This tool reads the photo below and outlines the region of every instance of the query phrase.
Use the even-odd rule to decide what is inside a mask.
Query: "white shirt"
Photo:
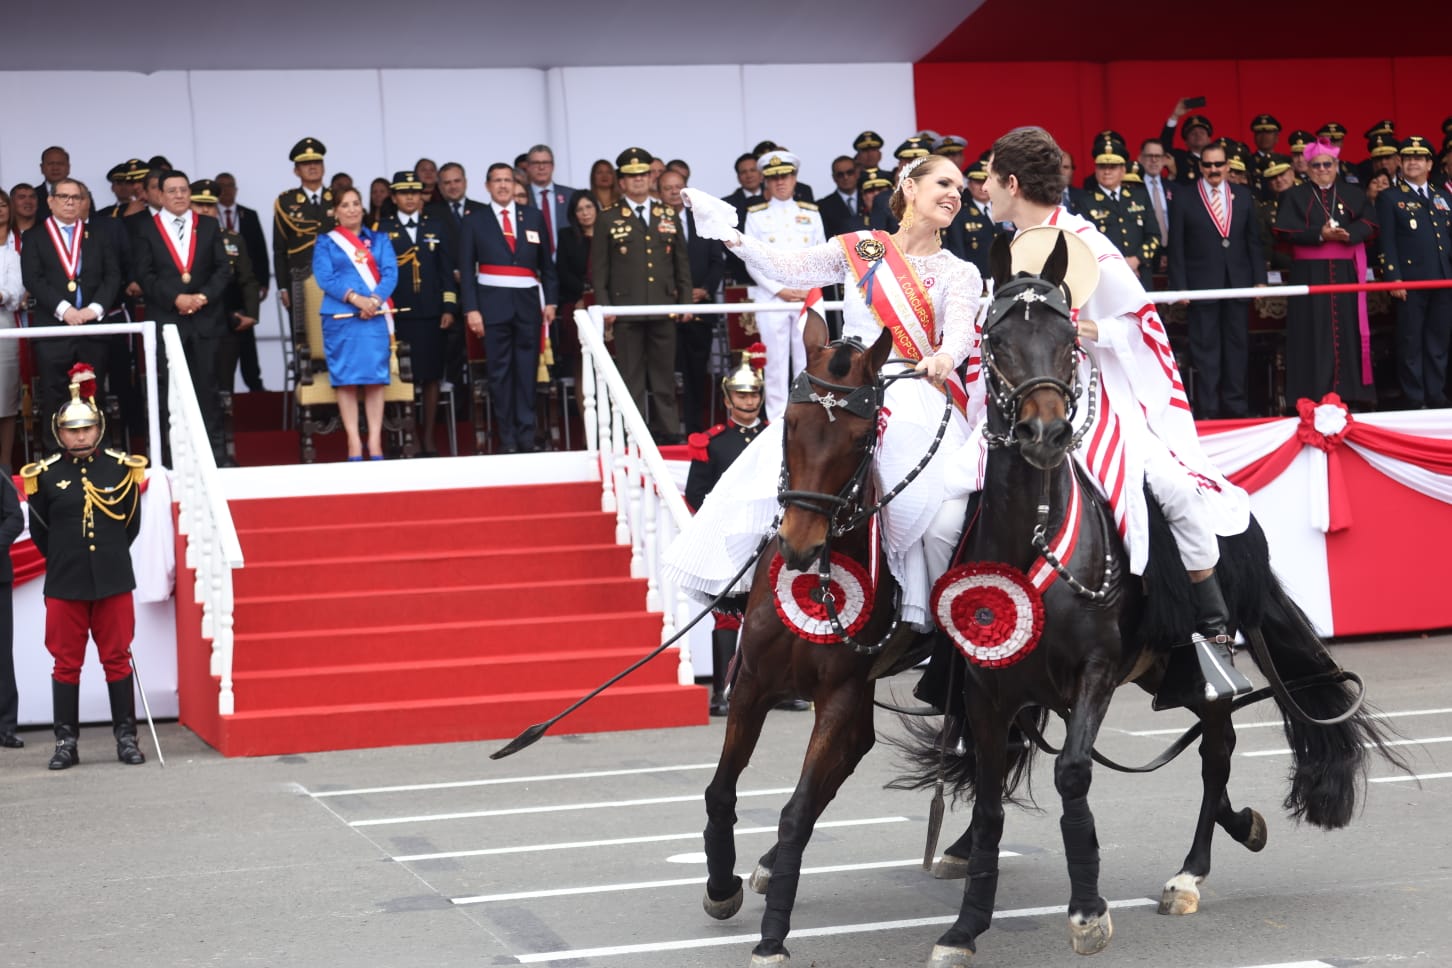
[[[397,212],[397,218],[400,225],[404,230],[411,243],[417,244],[417,233],[419,224],[421,217],[421,211],[411,214],[406,214],[401,211]]]
[[[491,199],[490,206],[502,231],[503,223],[502,213],[508,212],[511,228],[517,239],[521,237],[518,218],[514,203],[502,206]]]
[[[839,191],[837,193],[848,207],[849,212],[856,214],[858,206],[857,192],[848,193]]]
[[[161,214],[161,227],[175,247],[178,255],[185,260],[190,241],[190,236],[192,229],[192,215],[189,211],[176,216],[169,211],[164,210]],[[180,219],[180,227],[176,224]]]

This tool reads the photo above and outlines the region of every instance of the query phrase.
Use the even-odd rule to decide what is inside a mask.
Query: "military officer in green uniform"
[[[232,396],[238,360],[241,352],[242,334],[256,325],[259,317],[261,288],[242,236],[219,225],[224,250],[232,271],[230,280],[222,295],[224,328],[218,343],[216,358],[216,376],[223,413],[230,419],[232,411]],[[203,179],[191,183],[191,210],[200,216],[216,218],[220,190],[215,180]],[[224,466],[236,466],[235,444],[231,434],[226,434]]]
[[[53,430],[64,451],[20,469],[28,500],[31,537],[47,563],[43,593],[46,601],[45,644],[54,659],[52,681],[56,746],[48,768],[65,770],[81,762],[78,751],[80,677],[88,640],[94,638],[107,681],[118,760],[132,766],[146,762],[138,744],[130,650],[135,623],[132,593],[136,585],[129,548],[139,532],[140,495],[147,459],[98,447],[105,428],[102,416],[94,405],[95,375],[84,363],[71,367],[70,398],[52,418]]]
[[[1091,189],[1071,190],[1077,210],[1094,224],[1122,253],[1130,269],[1136,273],[1147,290],[1152,288],[1153,273],[1159,252],[1160,240],[1150,198],[1144,187],[1123,183],[1128,153],[1124,143],[1106,135],[1099,143],[1094,159],[1096,183]]]
[[[591,266],[597,304],[607,307],[614,305],[663,305],[690,304],[692,295],[688,250],[674,210],[649,196],[650,153],[635,146],[620,153],[616,162],[623,195],[616,204],[599,215],[592,243]],[[659,444],[683,443],[675,386],[676,323],[691,320],[691,314],[650,317],[615,317],[606,310],[605,323],[613,325],[617,362],[626,385]]]
[[[272,242],[275,276],[284,305],[291,309],[290,281],[293,277],[291,269],[301,270],[303,276],[311,275],[313,250],[317,237],[335,228],[332,191],[323,185],[325,145],[310,136],[298,142],[289,153],[301,185],[281,193],[275,202]]]

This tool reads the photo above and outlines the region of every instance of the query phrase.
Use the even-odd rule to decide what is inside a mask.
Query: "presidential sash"
[[[381,275],[378,265],[368,245],[351,232],[339,226],[327,234],[351,260],[360,277],[367,285],[370,292],[378,286]],[[393,302],[391,298],[385,301],[381,311],[385,318],[391,342],[394,334]]]
[[[933,353],[939,342],[939,329],[932,301],[916,272],[886,232],[865,230],[836,237],[845,252],[849,267],[867,305],[879,323],[891,333],[896,355],[918,362]],[[943,386],[960,411],[966,413],[967,394],[955,369]]]

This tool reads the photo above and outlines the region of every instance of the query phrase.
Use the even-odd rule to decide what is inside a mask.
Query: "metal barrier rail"
[[[1452,279],[1393,282],[1372,282],[1302,285],[1286,285],[1196,290],[1152,291],[1148,293],[1152,301],[1157,303],[1227,299],[1237,299],[1302,296],[1341,293],[1452,288]]]

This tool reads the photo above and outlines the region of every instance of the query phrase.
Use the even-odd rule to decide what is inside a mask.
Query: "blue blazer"
[[[396,257],[386,232],[376,232],[363,226],[357,234],[360,240],[368,244],[379,269],[380,279],[376,288],[369,287],[352,260],[326,233],[319,234],[314,248],[313,263],[313,274],[324,295],[321,311],[324,317],[340,313],[354,314],[357,310],[343,299],[349,290],[367,296],[372,294],[385,301],[392,295],[397,279]]]
[[[516,319],[537,323],[542,320],[538,290],[531,288],[514,288],[477,285],[478,264],[517,266],[536,272],[543,287],[545,305],[558,305],[558,287],[555,263],[550,257],[544,235],[543,217],[536,207],[516,205],[516,248],[511,253],[491,204],[487,203],[465,216],[460,227],[459,261],[461,306],[464,312],[480,311],[486,324]],[[528,241],[530,231],[538,241]]]

